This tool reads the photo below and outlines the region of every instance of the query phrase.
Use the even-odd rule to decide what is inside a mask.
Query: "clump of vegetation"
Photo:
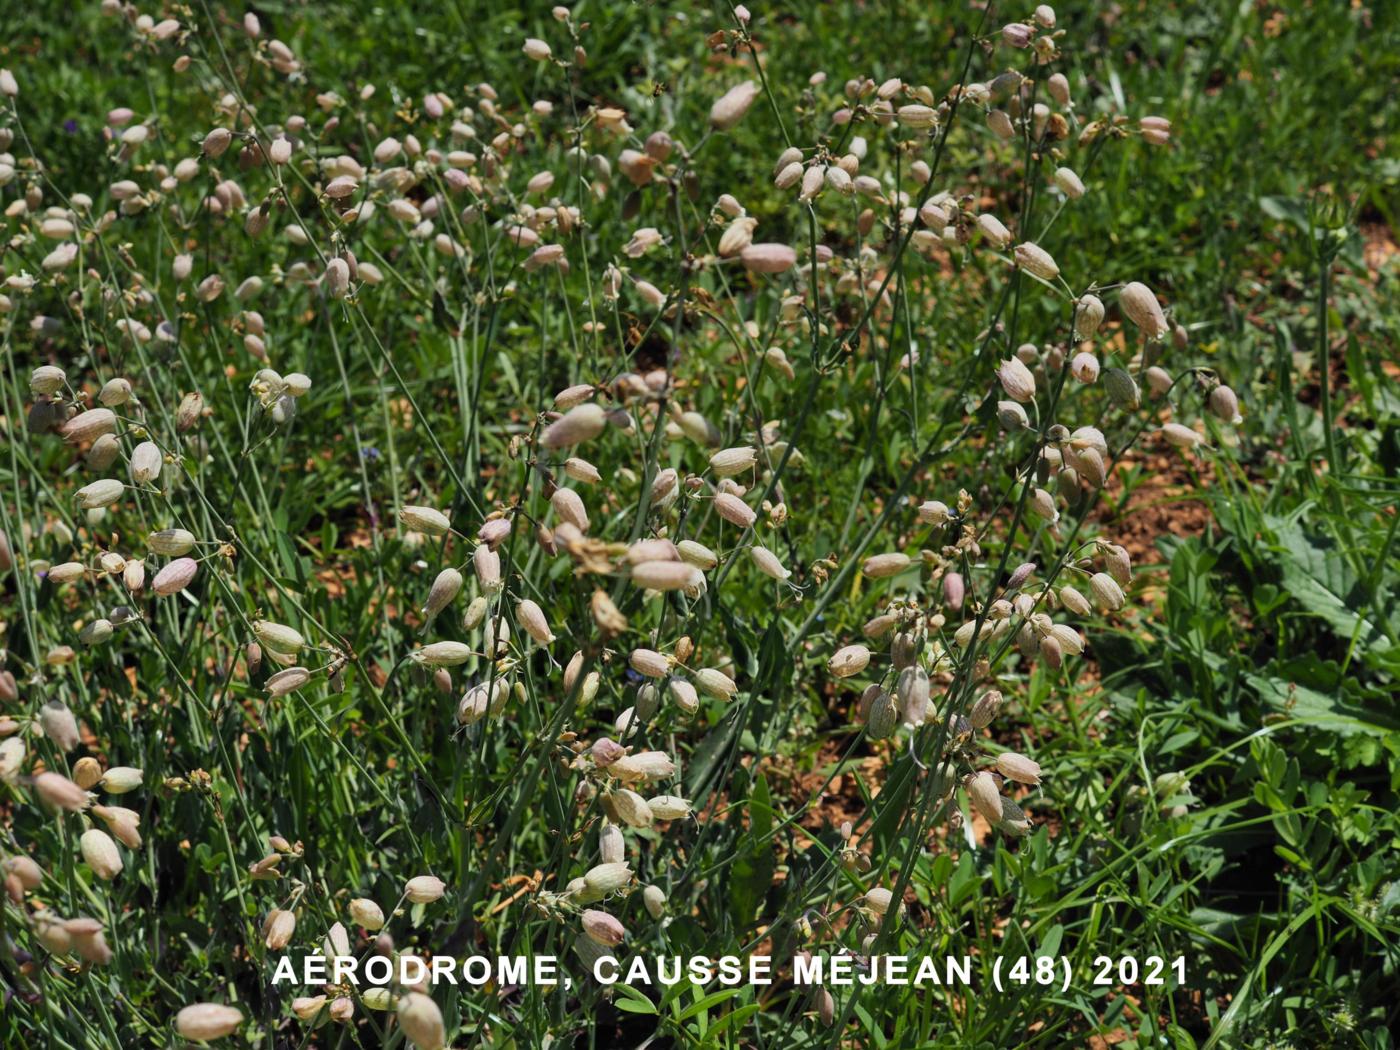
[[[1397,964],[1397,466],[1400,462],[1391,229],[1397,173],[1358,161],[1388,144],[1386,13],[956,8],[945,17],[845,4],[792,13],[590,2],[522,22],[515,12],[138,7],[107,0],[64,29],[44,10],[23,11],[0,77],[0,327],[8,440],[0,458],[0,868],[5,875],[0,1032],[75,1047],[180,1039],[266,1046],[1338,1046],[1391,1047]],[[888,956],[969,956],[975,987],[794,983],[793,965],[819,954],[874,975]],[[605,960],[769,955],[774,983],[600,981]],[[316,955],[424,963],[385,985],[275,983],[279,961]],[[432,960],[556,956],[567,981],[433,985]],[[1285,105],[1319,118],[1285,133],[1266,114]]]

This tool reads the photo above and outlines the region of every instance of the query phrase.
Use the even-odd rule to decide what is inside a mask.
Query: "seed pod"
[[[105,831],[94,828],[83,833],[79,840],[80,851],[85,861],[97,877],[105,881],[112,881],[123,869],[123,863],[114,841]]]
[[[596,467],[584,460],[576,457],[572,457],[565,460],[564,467],[565,475],[584,484],[598,484],[601,480],[601,475]]]
[[[748,528],[752,526],[757,518],[755,512],[737,496],[724,492],[715,495],[714,504],[716,511],[722,519],[742,528]]]
[[[35,775],[33,785],[36,791],[43,800],[53,806],[73,812],[82,811],[89,803],[89,794],[66,777],[51,771],[45,771]]]
[[[162,556],[181,557],[193,549],[197,541],[195,536],[187,530],[175,528],[162,530],[148,534],[147,543],[151,552]]]
[[[1004,752],[996,757],[997,769],[1005,779],[1032,786],[1039,786],[1041,770],[1039,764],[1027,757],[1013,752]]]
[[[709,464],[712,471],[719,477],[728,477],[737,475],[753,468],[757,461],[757,452],[751,445],[720,450],[710,457]]]
[[[185,395],[177,407],[176,416],[176,428],[178,432],[185,433],[194,427],[202,418],[204,403],[201,393],[191,392]]]
[[[1036,388],[1034,375],[1018,357],[1012,357],[1003,362],[999,368],[997,374],[1004,391],[1014,401],[1024,403],[1034,399]]]
[[[440,878],[430,875],[423,875],[409,879],[405,886],[404,895],[411,903],[427,904],[435,902],[443,897],[446,891],[446,885]]]
[[[1059,592],[1060,601],[1066,608],[1078,615],[1085,616],[1092,614],[1092,607],[1083,594],[1071,585],[1065,585]]]
[[[1120,408],[1130,411],[1138,409],[1140,403],[1140,394],[1137,384],[1129,373],[1121,368],[1110,368],[1103,375],[1105,389],[1111,401]]]
[[[646,751],[623,757],[612,763],[608,768],[610,774],[626,782],[663,779],[674,775],[675,767],[668,755],[659,751]]]
[[[1093,575],[1090,581],[1090,588],[1095,600],[1103,607],[1111,611],[1115,611],[1122,608],[1126,601],[1125,596],[1121,588],[1114,578],[1106,573],[1099,572]]]
[[[1001,708],[1003,701],[1003,694],[997,690],[988,690],[975,701],[969,713],[969,720],[974,729],[984,729],[995,719]]]
[[[397,1007],[397,1018],[407,1040],[420,1050],[441,1050],[446,1044],[446,1030],[440,1008],[429,995],[410,990],[399,997]]]
[[[463,583],[462,575],[457,569],[448,567],[437,574],[430,589],[426,603],[421,612],[425,626],[429,623],[445,608],[450,605],[460,591]]]
[[[758,243],[746,245],[739,253],[742,264],[749,272],[765,274],[780,274],[790,269],[796,264],[797,258],[795,250],[789,246],[776,243]]]
[[[132,767],[110,767],[101,777],[98,783],[106,791],[111,794],[123,794],[131,791],[141,786],[143,779],[143,771]]]
[[[976,225],[983,235],[989,241],[998,248],[1006,248],[1012,242],[1012,235],[1008,228],[994,215],[985,212],[978,215]]]
[[[727,701],[732,699],[737,693],[737,685],[726,673],[714,668],[703,668],[694,673],[694,682],[698,690],[705,695],[713,698]]]
[[[418,664],[430,667],[449,667],[461,665],[474,655],[470,646],[456,641],[443,641],[428,644],[411,654],[411,658]]]
[[[711,126],[720,131],[728,131],[738,124],[747,113],[760,93],[759,85],[749,79],[736,85],[715,101],[710,110],[709,119]]]
[[[550,498],[551,505],[556,516],[561,522],[565,522],[586,533],[589,526],[589,518],[582,500],[573,489],[559,488],[554,491]]]
[[[216,158],[222,155],[228,148],[232,141],[232,132],[225,128],[215,128],[206,134],[202,144],[202,150],[204,154],[212,158]]]
[[[1203,443],[1204,439],[1200,434],[1190,427],[1181,424],[1168,422],[1160,428],[1160,432],[1169,444],[1178,448],[1193,448]]]
[[[693,715],[699,708],[699,699],[697,690],[693,684],[686,680],[672,676],[668,682],[668,688],[678,707],[687,715]]]
[[[944,600],[950,610],[956,612],[962,608],[965,595],[965,584],[961,573],[951,572],[943,577]]]
[[[749,550],[751,559],[763,574],[779,581],[787,580],[791,575],[790,570],[786,569],[776,555],[764,547],[756,545]]]
[[[644,905],[649,915],[655,920],[659,920],[663,915],[666,902],[666,894],[655,884],[646,886],[642,895]]]
[[[893,698],[888,693],[880,692],[871,702],[866,721],[866,730],[869,737],[876,740],[885,739],[893,734],[899,722],[899,713]]]
[[[288,656],[296,656],[305,644],[305,640],[298,631],[288,626],[265,620],[254,620],[251,626],[255,637],[268,651]]]
[[[1104,317],[1105,309],[1102,302],[1096,295],[1086,294],[1078,299],[1074,317],[1074,331],[1076,338],[1083,340],[1091,338],[1097,331]]]
[[[621,943],[626,938],[626,930],[616,918],[600,910],[588,909],[583,911],[580,918],[582,927],[586,936],[597,944],[606,947],[613,947]]]
[[[585,405],[576,405],[547,426],[538,439],[543,448],[569,448],[599,436],[608,424],[608,413],[603,412],[602,406],[590,402]]]
[[[1017,266],[1034,276],[1050,282],[1059,275],[1059,268],[1052,257],[1043,249],[1031,242],[1025,242],[1016,246],[1013,252]]]
[[[303,667],[291,667],[278,672],[269,677],[264,685],[265,690],[269,697],[276,698],[286,695],[306,685],[311,680],[311,672]]]
[[[969,776],[964,784],[974,808],[990,823],[995,825],[1002,819],[1003,805],[1003,797],[999,791],[996,779],[991,773],[980,771]]]
[[[122,873],[122,856],[116,850],[116,845],[109,834],[91,826],[78,841],[78,849],[94,875],[106,882],[110,882]]]
[[[356,898],[349,901],[348,908],[350,916],[355,923],[364,928],[371,931],[376,931],[382,928],[386,922],[383,910],[375,901],[364,898]]]
[[[208,1041],[232,1034],[243,1022],[243,1014],[236,1008],[214,1003],[197,1003],[183,1008],[177,1015],[175,1021],[176,1030],[182,1038],[195,1041]]]
[[[858,674],[868,666],[871,658],[870,650],[866,646],[858,644],[852,644],[839,649],[828,661],[828,670],[838,678],[847,678]]]
[[[177,558],[166,565],[157,573],[152,583],[154,593],[161,596],[169,596],[184,590],[194,579],[198,570],[198,563],[191,558]]]
[[[1086,384],[1092,384],[1098,380],[1100,372],[1099,362],[1096,356],[1092,353],[1085,351],[1076,354],[1070,364],[1070,373],[1080,382]]]
[[[911,560],[909,556],[901,552],[891,552],[871,556],[862,563],[862,573],[871,579],[887,578],[900,574],[910,566]]]
[[[94,509],[108,506],[120,500],[125,490],[123,483],[115,479],[103,479],[92,483],[78,490],[77,499],[79,506],[85,509]]]
[[[130,458],[129,469],[132,482],[138,485],[147,484],[156,480],[159,476],[163,463],[163,455],[156,444],[148,440],[137,445],[133,450]]]
[[[262,929],[262,934],[265,946],[272,951],[282,951],[290,942],[296,928],[296,916],[294,912],[283,909],[272,909],[265,918]]]
[[[868,890],[864,897],[864,903],[869,910],[880,917],[887,914],[893,902],[893,895],[891,890],[879,887]]]
[[[930,684],[927,672],[921,667],[914,665],[906,668],[900,672],[896,686],[896,696],[901,717],[906,724],[916,727],[923,724],[928,715],[930,698]]]
[[[686,589],[694,586],[703,579],[699,569],[693,565],[678,561],[652,561],[633,566],[631,573],[632,580],[638,586],[655,591],[669,591]]]
[[[109,409],[88,409],[87,412],[79,413],[60,427],[59,432],[70,445],[80,445],[90,441],[96,441],[105,434],[112,434],[116,429],[116,413]]]
[[[555,639],[542,608],[535,602],[529,599],[521,599],[516,606],[517,620],[533,640],[540,645],[550,645]]]
[[[640,674],[650,677],[663,677],[669,673],[671,664],[667,657],[660,653],[649,649],[639,648],[632,650],[629,656],[629,665]]]
[[[1055,624],[1050,628],[1050,633],[1044,641],[1053,641],[1063,653],[1070,655],[1078,655],[1082,653],[1084,646],[1082,637],[1076,630],[1066,624]]]
[[[1120,292],[1119,303],[1123,313],[1151,339],[1161,338],[1169,329],[1164,313],[1155,295],[1146,285],[1138,282],[1129,282]]]
[[[407,527],[430,536],[443,536],[451,529],[451,523],[448,517],[435,509],[423,506],[404,506],[399,513],[399,520]]]
[[[102,644],[111,639],[115,632],[112,624],[107,618],[97,618],[85,625],[79,632],[79,639],[84,646],[91,647]]]
[[[600,899],[625,887],[632,881],[633,873],[626,863],[608,863],[598,865],[586,872],[583,878],[588,890]]]
[[[1243,421],[1239,411],[1239,406],[1237,397],[1232,389],[1225,385],[1221,385],[1214,388],[1210,393],[1208,400],[1210,411],[1218,418],[1231,425],[1238,425]]]
[[[1053,178],[1056,186],[1070,199],[1078,199],[1084,196],[1086,191],[1083,183],[1075,172],[1067,167],[1056,168]]]

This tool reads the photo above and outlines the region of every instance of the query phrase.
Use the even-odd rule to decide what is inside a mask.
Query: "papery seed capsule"
[[[720,517],[734,525],[744,528],[752,527],[756,519],[756,513],[750,508],[739,497],[729,493],[721,492],[714,497],[714,506]]]
[[[703,579],[701,572],[693,565],[679,561],[653,561],[634,566],[631,571],[632,580],[638,586],[657,591],[669,591],[686,589],[694,586]]]
[[[598,894],[600,898],[615,892],[625,887],[632,881],[633,873],[626,863],[609,863],[598,865],[586,872],[583,878],[589,891]]]
[[[1034,375],[1018,357],[1011,357],[1002,363],[997,372],[998,378],[1004,391],[1013,401],[1023,403],[1032,401],[1035,397],[1036,385]]]
[[[554,491],[550,498],[551,505],[557,518],[575,527],[581,532],[587,532],[589,525],[589,518],[581,497],[572,489],[559,488]]]
[[[876,740],[885,739],[893,734],[899,722],[899,711],[892,696],[882,691],[872,699],[866,719],[866,730],[869,737]]]
[[[162,568],[156,575],[152,582],[152,589],[155,594],[163,596],[172,595],[184,590],[194,579],[198,571],[198,563],[191,558],[177,558]]]
[[[997,770],[1004,777],[1015,782],[1032,786],[1039,786],[1041,770],[1039,764],[1027,757],[1013,752],[1004,752],[996,757]]]
[[[1025,242],[1016,246],[1013,252],[1017,266],[1036,277],[1050,281],[1059,275],[1059,268],[1048,252],[1031,242]]]
[[[404,506],[399,513],[399,520],[407,527],[430,536],[443,536],[451,529],[450,518],[433,508],[424,506]]]
[[[289,694],[307,684],[311,678],[311,672],[303,667],[290,667],[271,675],[264,684],[264,688],[269,697],[276,698]]]
[[[1208,403],[1210,410],[1215,416],[1223,421],[1232,425],[1238,425],[1243,421],[1239,411],[1239,406],[1237,397],[1232,389],[1224,385],[1219,385],[1212,390],[1208,398]]]
[[[409,902],[425,904],[435,902],[443,897],[446,891],[446,885],[440,878],[430,875],[424,875],[411,878],[405,885],[404,895]]]
[[[1051,627],[1049,636],[1044,641],[1055,641],[1063,653],[1070,655],[1080,655],[1083,651],[1084,645],[1083,640],[1079,633],[1070,626],[1063,624],[1056,624]]]
[[[833,654],[828,663],[828,670],[837,677],[842,678],[850,677],[860,673],[868,666],[871,658],[870,650],[866,646],[858,644],[854,644],[843,647]]]
[[[111,639],[115,632],[113,625],[110,620],[103,618],[97,618],[85,625],[79,632],[79,638],[83,645],[90,647],[96,646],[104,643]]]
[[[522,599],[517,603],[516,610],[517,620],[531,638],[540,645],[550,645],[555,639],[542,608],[531,599]]]
[[[1115,579],[1106,573],[1093,574],[1090,581],[1090,588],[1095,600],[1103,607],[1111,611],[1115,611],[1122,608],[1126,601],[1124,593]]]
[[[40,708],[39,721],[45,736],[52,740],[63,752],[69,752],[76,748],[80,742],[80,734],[76,719],[62,699],[54,698]]]
[[[84,457],[84,465],[90,471],[96,473],[103,473],[109,470],[116,461],[121,451],[120,443],[114,434],[104,434],[96,439],[92,444]]]
[[[364,898],[351,899],[348,905],[348,912],[353,921],[360,926],[371,931],[377,931],[385,925],[385,916],[383,910],[375,901]]]
[[[64,369],[54,366],[41,366],[32,370],[29,384],[31,393],[37,396],[46,396],[55,394],[62,390],[66,383],[66,374]]]
[[[588,484],[598,484],[601,480],[601,475],[596,467],[584,460],[576,457],[571,457],[564,462],[564,470],[567,476],[577,481]]]
[[[1024,23],[1010,23],[1002,27],[1001,34],[1003,42],[1014,48],[1025,48],[1030,46],[1033,38],[1033,30]]]
[[[663,915],[666,902],[666,896],[659,886],[649,885],[642,891],[643,903],[649,915],[655,920],[659,920]]]
[[[412,653],[411,657],[416,663],[430,667],[448,667],[461,665],[474,655],[470,646],[456,641],[442,641],[428,644]]]
[[[110,767],[101,777],[98,783],[106,791],[111,794],[124,794],[141,786],[143,779],[143,771],[132,767]]]
[[[672,795],[658,795],[646,800],[648,806],[656,820],[668,821],[683,819],[691,815],[692,809],[690,801],[681,797]]]
[[[420,1050],[441,1050],[446,1044],[446,1030],[441,1011],[435,1001],[427,995],[416,991],[408,991],[399,997],[397,1005],[397,1018],[407,1040]]]
[[[1076,338],[1083,340],[1091,338],[1097,331],[1104,317],[1105,309],[1102,302],[1096,295],[1086,294],[1078,299],[1074,316],[1074,330]]]
[[[1104,387],[1111,401],[1120,408],[1129,411],[1137,409],[1140,405],[1140,393],[1136,382],[1126,370],[1121,368],[1111,368],[1103,373]]]
[[[780,274],[790,269],[796,264],[797,258],[795,250],[787,245],[772,243],[747,244],[739,253],[741,261],[745,268],[752,273],[773,274]]]
[[[75,416],[60,428],[60,433],[69,444],[77,444],[94,441],[103,435],[113,433],[116,427],[116,416],[109,408],[94,408]]]
[[[203,414],[204,402],[202,396],[199,392],[191,392],[184,395],[177,407],[176,414],[176,426],[177,432],[184,433],[193,428],[200,420]]]
[[[639,648],[632,651],[629,656],[629,665],[640,674],[650,677],[663,677],[670,672],[670,663],[665,655],[650,649]]]
[[[974,728],[979,730],[987,727],[996,717],[1000,710],[1003,703],[1003,694],[996,690],[988,690],[975,701],[969,713],[969,721]]]
[[[1059,592],[1060,601],[1065,608],[1078,615],[1085,616],[1092,614],[1092,607],[1083,594],[1071,585],[1065,585]]]
[[[1093,384],[1099,377],[1099,362],[1096,356],[1089,352],[1085,351],[1076,354],[1070,364],[1070,373],[1080,382],[1086,384]]]
[[[158,478],[163,465],[163,454],[156,444],[148,440],[137,445],[132,452],[129,465],[130,476],[134,484],[141,485],[150,483]]]
[[[1121,586],[1127,587],[1131,581],[1131,557],[1126,549],[1119,545],[1101,543],[1099,549],[1104,558],[1105,566],[1111,577]]]
[[[612,947],[622,943],[626,936],[626,930],[616,918],[604,912],[593,909],[583,910],[580,919],[581,925],[586,936],[599,945],[606,947]]]
[[[861,571],[866,576],[875,579],[886,578],[900,574],[912,564],[911,559],[908,555],[901,552],[889,552],[871,556],[862,563]]]
[[[730,477],[752,469],[757,464],[757,452],[751,445],[719,450],[711,456],[709,462],[711,470],[719,477]]]
[[[891,890],[879,887],[868,890],[864,897],[865,906],[875,914],[881,916],[887,914],[893,902],[893,895]]]
[[[679,709],[686,715],[693,715],[699,708],[699,700],[698,693],[694,685],[687,680],[672,676],[668,681],[668,688]]]
[[[1193,448],[1203,443],[1204,439],[1200,434],[1190,427],[1175,423],[1166,423],[1160,428],[1160,432],[1170,445],[1180,448]]]
[[[976,222],[978,228],[987,239],[998,248],[1005,248],[1011,244],[1012,234],[1002,222],[994,215],[985,212],[978,215]]]
[[[779,558],[765,547],[756,545],[749,550],[751,559],[759,570],[765,575],[773,579],[781,581],[788,579],[791,575],[790,571],[783,566]]]
[[[719,131],[728,131],[738,124],[747,113],[760,93],[760,86],[752,80],[746,80],[731,88],[712,105],[709,116],[710,124]]]
[[[1130,282],[1120,291],[1119,304],[1124,314],[1140,328],[1149,339],[1156,339],[1166,334],[1169,329],[1164,313],[1154,293],[1145,285],[1139,282]]]
[[[463,584],[463,577],[457,569],[448,567],[437,574],[431,587],[422,614],[425,625],[430,622],[455,599]]]
[[[294,912],[283,909],[272,909],[265,918],[262,929],[262,935],[265,946],[272,951],[281,951],[289,944],[294,933],[296,924],[296,916]]]
[[[990,823],[995,824],[1001,820],[1003,809],[1003,797],[1000,793],[995,776],[985,771],[981,771],[970,775],[964,784],[974,808]]]
[[[1076,173],[1068,167],[1061,167],[1056,169],[1053,176],[1055,184],[1069,199],[1079,199],[1085,195],[1085,186]]]
[[[101,777],[101,768],[97,760],[88,756],[81,758],[73,765],[72,778],[79,787],[86,791],[91,791],[97,784]]]
[[[80,562],[64,562],[49,568],[46,574],[48,581],[55,586],[61,586],[79,581],[85,578],[88,572],[87,567]]]
[[[232,1034],[244,1021],[242,1012],[233,1007],[212,1003],[198,1003],[181,1008],[175,1019],[176,1030],[182,1038],[197,1041],[209,1041]]]
[[[674,775],[675,769],[674,764],[666,753],[658,751],[645,751],[622,757],[608,766],[610,774],[624,781],[650,780],[663,779]]]
[[[927,672],[921,667],[914,665],[902,670],[897,680],[895,693],[901,717],[906,724],[916,727],[923,724],[928,714],[930,698],[930,684]]]
[[[288,656],[295,656],[305,644],[303,636],[296,630],[288,626],[265,620],[254,620],[251,625],[254,635],[263,646],[272,652]]]
[[[545,428],[540,437],[540,445],[548,450],[569,447],[596,438],[606,426],[607,416],[603,408],[595,403],[578,404],[567,411],[565,415]]]
[[[52,771],[45,771],[35,775],[33,783],[34,789],[44,801],[58,808],[74,812],[82,810],[89,804],[89,794],[66,777]]]
[[[702,668],[693,675],[695,685],[700,692],[712,698],[724,700],[731,700],[737,693],[737,685],[726,673],[714,668]]]
[[[197,541],[195,536],[187,530],[175,528],[149,533],[147,539],[148,547],[152,553],[164,556],[180,557],[193,549]]]

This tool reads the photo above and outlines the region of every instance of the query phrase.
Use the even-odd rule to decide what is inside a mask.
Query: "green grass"
[[[968,102],[932,133],[831,119],[852,76],[949,89],[1034,65],[996,32],[1029,11],[904,3],[755,6],[751,32],[712,52],[706,37],[737,26],[728,5],[585,3],[575,8],[586,64],[531,63],[519,50],[528,35],[570,59],[570,27],[531,7],[266,3],[261,46],[239,29],[243,11],[200,3],[173,12],[190,34],[155,45],[92,5],[10,11],[0,60],[21,86],[0,108],[15,177],[5,185],[6,228],[2,276],[39,275],[33,290],[4,289],[0,524],[15,554],[0,582],[4,661],[18,695],[0,713],[26,751],[0,789],[0,856],[30,855],[46,874],[4,901],[4,1045],[179,1045],[173,1017],[191,1002],[232,1003],[246,1018],[225,1046],[402,1046],[396,1013],[356,1001],[351,1019],[299,1021],[260,930],[271,908],[297,911],[292,958],[317,949],[338,920],[358,955],[375,948],[347,911],[357,896],[379,902],[398,952],[558,955],[574,985],[435,992],[454,1047],[1391,1047],[1400,967],[1399,711],[1400,323],[1392,240],[1400,194],[1392,88],[1400,61],[1394,5],[1076,4],[1057,11],[1077,124],[1064,142],[998,141]],[[677,776],[640,792],[690,798],[697,817],[624,832],[633,888],[599,904],[629,931],[621,956],[771,954],[773,987],[599,988],[576,953],[581,905],[565,889],[598,861],[605,777],[585,755],[639,694],[627,654],[641,646],[730,674],[738,695],[684,713],[670,696],[631,744],[671,755]],[[825,191],[810,207],[771,181],[785,145],[844,153],[855,134],[868,140],[860,171],[921,200],[942,189],[1047,248],[1064,282],[1038,283],[982,241],[921,256],[889,201]],[[413,133],[425,148],[472,150],[480,178],[432,220],[463,249],[454,258],[389,215],[390,187],[361,182],[378,211],[365,224],[340,224],[314,164]],[[92,518],[73,494],[98,477],[59,436],[29,430],[31,369],[65,369],[64,401],[88,405],[112,376],[129,377],[141,406],[122,408],[120,479],[140,428],[172,455],[158,481]],[[1037,563],[1025,593],[1087,585],[1102,541],[1131,546],[1135,571],[1124,609],[1083,617],[1044,607],[1088,640],[1058,668],[992,633],[986,609],[1018,564]],[[81,778],[80,759],[144,770],[144,786],[113,801],[140,812],[142,841],[113,882],[99,880],[77,844],[95,818],[43,806],[31,777],[42,768]],[[874,740],[855,715],[865,685],[895,686],[889,643],[860,632],[896,599],[925,611],[935,718]],[[486,642],[466,625],[476,529],[502,510],[517,520],[501,551],[511,659],[470,658],[445,692],[408,655],[430,641]],[[258,133],[304,115],[309,139],[285,168],[238,161],[239,146],[97,235],[120,178],[151,190],[227,116],[223,95],[252,105]],[[975,988],[834,987],[829,1005],[790,983],[793,953],[973,955]],[[56,586],[44,570],[109,551],[141,558],[147,532],[178,525],[201,539],[199,576],[180,596],[127,595],[119,575]],[[558,390],[668,368],[659,396],[613,402],[632,420],[567,453],[536,444]],[[623,545],[657,534],[702,541],[721,556],[700,597],[647,597],[616,567]],[[746,476],[756,530],[724,525],[713,508],[707,449],[657,418],[700,412],[728,447],[771,441]],[[938,764],[969,774],[1010,750],[1040,763],[1042,785],[1007,789],[1033,823],[1024,837],[989,829]],[[1095,285],[1109,313],[1093,344],[1103,366],[1133,369],[1143,404],[1126,408],[1046,359],[1067,346],[1075,296]],[[1058,425],[1101,429],[1115,467],[1101,492],[1034,475]],[[794,246],[799,267],[771,277],[714,261],[728,192],[759,221],[755,240]],[[503,230],[551,198],[581,208],[584,229],[542,236],[565,247],[570,269],[528,269]],[[1166,399],[1148,397],[1142,337],[1116,306],[1124,282],[1151,286],[1183,333],[1149,349],[1176,382]],[[244,652],[259,617],[297,627],[311,683],[277,698]],[[278,422],[249,395],[248,308],[263,316],[270,368],[312,378],[290,422]],[[995,367],[1027,342],[1043,351],[1030,428],[1002,430]],[[556,480],[583,496],[596,546],[587,560],[537,543]],[[83,192],[78,263],[48,276],[35,208],[60,207]],[[113,958],[95,966],[36,937],[44,913],[100,920]],[[993,985],[994,959],[1069,958],[1071,986]],[[763,93],[732,132],[708,129],[710,105],[761,62]],[[337,301],[312,283],[342,246],[384,275]],[[663,129],[679,144],[654,183],[635,189],[618,158]],[[515,689],[503,712],[462,728],[455,711],[465,689],[503,675]],[[206,203],[224,178],[272,215],[261,237]],[[1186,977],[1093,979],[1105,958],[1185,960]],[[116,105],[156,130],[131,163],[101,133]],[[945,722],[994,686],[1006,701],[986,731],[950,733]],[[464,592],[425,629],[418,613],[440,569],[465,575]],[[33,727],[47,701],[65,703],[84,729],[74,749]],[[409,535],[397,511],[421,503],[450,514],[458,536]],[[538,601],[557,639],[545,651],[524,642],[516,600]],[[82,645],[81,628],[125,603],[140,614],[102,645]],[[838,681],[826,661],[856,641],[875,651],[868,670]],[[1237,391],[1245,419],[1234,427],[1206,411],[1217,381]],[[440,902],[406,903],[405,880],[432,872],[449,885]],[[914,563],[891,580],[861,574],[864,557],[896,550]],[[289,79],[262,60],[272,36],[293,48],[305,75]],[[1029,512],[1028,477],[1056,494],[1058,530]],[[915,520],[920,501],[960,502],[966,513],[948,527]],[[1086,197],[1063,202],[1048,177],[1062,163],[1084,177]],[[1160,437],[1166,419],[1198,428],[1206,443],[1183,453]],[[760,542],[793,573],[783,584],[761,574],[746,550]],[[1134,130],[1151,113],[1172,120],[1171,144],[1149,147]],[[483,166],[493,135],[524,127],[494,177]],[[1083,123],[1122,114],[1128,135],[1077,141]],[[647,495],[661,470],[678,470],[683,492],[669,507]],[[607,135],[589,113],[602,105],[626,110],[630,136]],[[628,623],[619,635],[600,628],[595,594],[609,594]],[[271,880],[249,875],[277,835],[290,845]],[[445,192],[441,166],[423,162],[412,200]],[[193,429],[177,427],[177,406],[197,390],[208,410]],[[597,465],[598,485],[564,481],[568,453]],[[644,226],[666,241],[633,260],[621,248]],[[132,340],[126,322],[169,323],[173,339]],[[577,652],[598,687],[565,686],[563,668]],[[430,90],[478,112],[425,115]],[[904,899],[882,918],[864,900],[878,886]],[[942,597],[947,572],[968,580],[961,612]],[[192,292],[212,272],[228,285],[212,303]],[[620,299],[604,294],[608,265],[627,270]],[[661,921],[642,904],[645,885],[667,894]],[[812,245],[834,252],[813,292]],[[482,82],[492,84],[502,124],[480,110]],[[256,274],[267,287],[239,304],[233,289]],[[971,653],[951,640],[964,623],[980,624]],[[668,305],[648,306],[631,281],[658,286]],[[909,173],[916,160],[936,169],[927,191]],[[557,178],[544,196],[525,187],[542,170]]]

